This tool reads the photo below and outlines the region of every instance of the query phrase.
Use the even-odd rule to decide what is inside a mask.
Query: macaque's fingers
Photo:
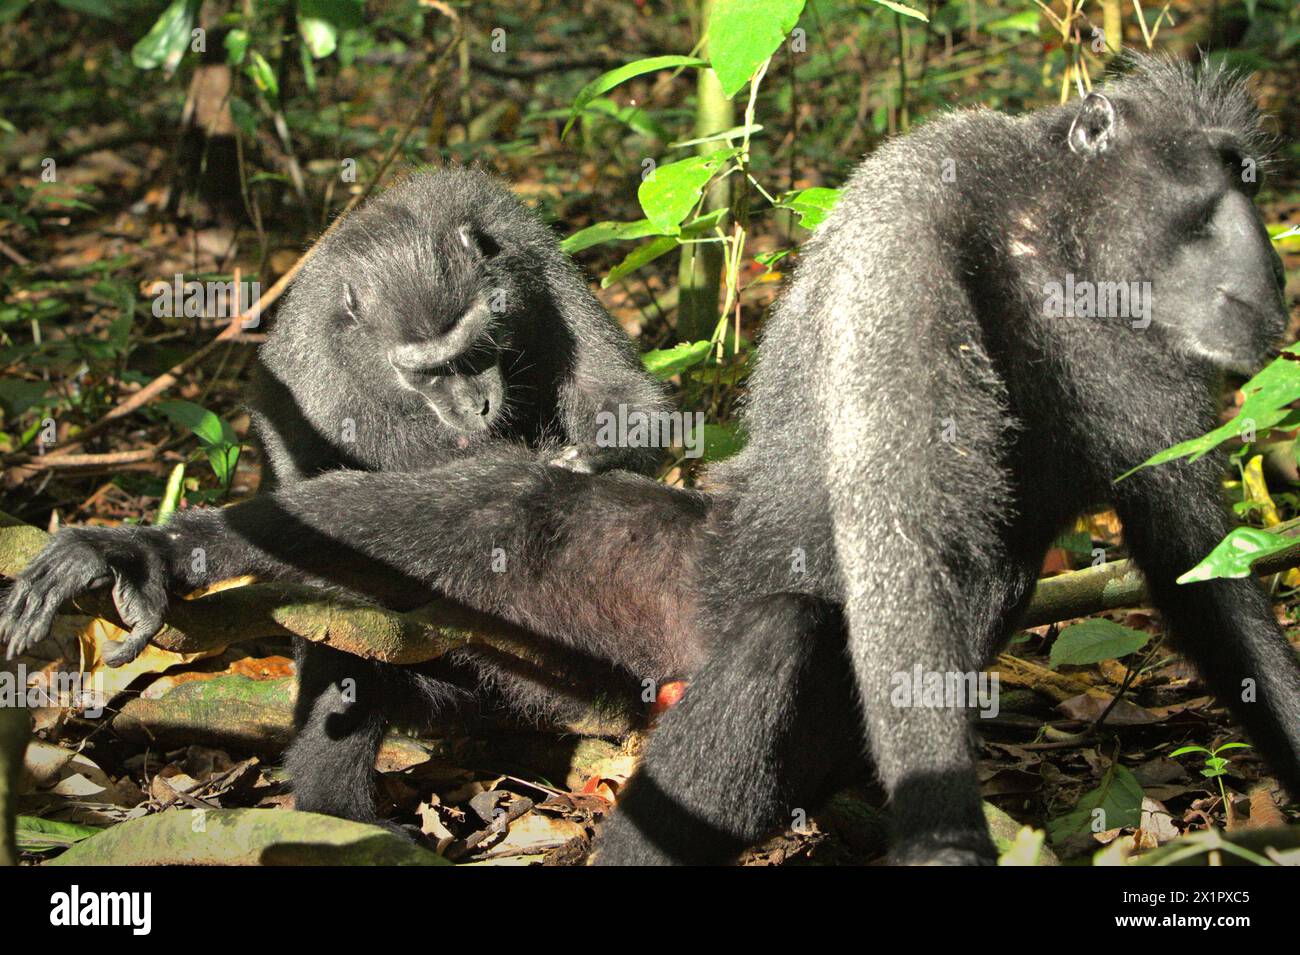
[[[70,535],[55,538],[19,576],[5,601],[0,621],[0,641],[6,645],[6,657],[11,659],[29,650],[48,635],[56,613],[67,600],[107,583],[110,578],[106,562],[93,546]]]
[[[576,445],[569,445],[544,459],[544,463],[576,472],[588,474],[596,472],[596,467],[584,448]]]
[[[114,603],[122,619],[131,629],[129,635],[119,643],[104,647],[102,651],[104,662],[111,667],[118,667],[136,658],[155,635],[161,630],[167,605],[167,596],[156,574],[147,567],[140,569],[139,575],[116,572],[116,581],[113,591]]]

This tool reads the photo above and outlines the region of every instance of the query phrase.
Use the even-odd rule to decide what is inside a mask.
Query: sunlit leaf
[[[669,348],[652,351],[642,356],[643,364],[650,373],[660,379],[667,379],[704,361],[708,356],[713,345],[710,341],[704,340],[687,343],[680,343]]]
[[[721,166],[735,154],[734,150],[726,149],[703,156],[693,156],[676,162],[658,166],[652,175],[643,180],[638,189],[638,199],[647,218],[663,233],[673,233],[700,201],[703,189]]]
[[[1233,530],[1199,563],[1176,579],[1181,584],[1199,582],[1218,578],[1243,578],[1251,575],[1253,564],[1261,558],[1287,550],[1300,543],[1295,538],[1282,536],[1259,528],[1241,527]]]
[[[199,6],[199,0],[174,0],[158,18],[148,33],[133,46],[131,54],[132,61],[138,69],[151,70],[163,65],[169,73],[173,71],[190,45],[192,30]]]
[[[591,101],[627,81],[638,76],[664,69],[671,68],[708,66],[706,61],[691,57],[678,55],[667,55],[638,60],[606,72],[596,79],[584,86],[575,99],[569,118],[561,134],[561,138],[567,135],[579,115]]]
[[[725,96],[730,97],[743,88],[760,65],[772,55],[797,22],[805,4],[805,0],[715,0],[708,26],[708,48],[711,62]]]

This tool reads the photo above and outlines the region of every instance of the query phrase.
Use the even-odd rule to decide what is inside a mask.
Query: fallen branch
[[[1090,615],[1108,610],[1145,605],[1148,598],[1144,580],[1135,564],[1129,560],[1118,560],[1101,565],[1040,580],[1030,604],[1018,624],[1022,629]],[[1253,569],[1257,576],[1267,576],[1300,566],[1300,519],[1293,519],[1268,529],[1273,533],[1296,538],[1296,543],[1285,550],[1262,558],[1255,562]]]

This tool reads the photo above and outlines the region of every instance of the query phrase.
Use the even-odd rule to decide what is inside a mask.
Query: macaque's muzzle
[[[463,357],[449,364],[430,369],[405,369],[394,364],[395,369],[406,387],[418,393],[435,412],[446,427],[463,432],[480,432],[489,429],[503,409],[505,389],[499,363],[499,355],[487,350],[476,350],[475,354]]]

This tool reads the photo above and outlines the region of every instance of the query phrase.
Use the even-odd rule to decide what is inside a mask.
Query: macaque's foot
[[[998,857],[996,850],[986,833],[955,834],[949,839],[939,839],[930,834],[923,839],[903,840],[891,851],[890,862],[895,865],[916,866],[985,866],[996,865]]]

